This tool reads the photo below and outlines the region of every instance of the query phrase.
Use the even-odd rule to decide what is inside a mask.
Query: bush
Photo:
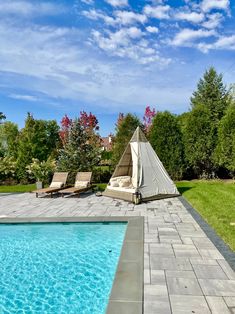
[[[26,168],[30,178],[36,179],[36,181],[40,181],[45,183],[49,181],[48,180],[50,176],[55,169],[55,160],[53,160],[49,158],[47,161],[43,161],[41,162],[37,159],[33,159],[33,162],[29,165]]]
[[[108,183],[111,177],[113,172],[111,168],[107,166],[98,166],[93,169],[93,181],[96,183]]]
[[[16,161],[12,158],[14,157],[3,157],[1,158],[0,159],[0,177],[1,181],[8,179],[13,179],[15,177],[16,173]]]

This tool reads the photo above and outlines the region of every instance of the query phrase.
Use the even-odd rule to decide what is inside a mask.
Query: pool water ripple
[[[50,314],[54,313],[75,314],[104,314],[115,274],[126,229],[126,223],[112,223],[108,224],[96,223],[50,223],[46,224],[0,224],[0,314],[20,313],[25,314],[41,313]]]

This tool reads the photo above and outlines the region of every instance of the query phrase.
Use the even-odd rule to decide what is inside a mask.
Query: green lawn
[[[231,182],[230,183],[221,181],[198,181],[182,181],[177,183],[177,186],[180,192],[189,202],[203,217],[208,223],[225,242],[235,251],[235,226],[230,225],[231,221],[235,223],[235,184]]]
[[[204,181],[196,180],[194,181],[185,181],[177,182],[177,186],[180,192],[216,231],[231,248],[235,251],[235,226],[230,225],[231,221],[235,223],[235,184],[231,182],[230,183],[221,181]],[[0,193],[29,192],[37,188],[33,184],[28,185],[4,186],[0,186]],[[103,191],[107,184],[101,183],[97,185],[99,190]]]
[[[3,186],[5,185],[0,186],[0,193],[15,193],[30,192],[34,190],[36,190],[36,185],[34,184],[22,185],[18,184],[20,185],[7,186]]]
[[[22,185],[18,184],[20,185],[4,186],[0,186],[0,193],[19,193],[30,192],[37,189],[35,184]],[[98,188],[99,191],[104,191],[106,187],[107,184],[105,183],[98,183],[100,184],[96,184]]]

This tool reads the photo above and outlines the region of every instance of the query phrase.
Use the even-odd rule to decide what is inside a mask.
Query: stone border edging
[[[184,206],[187,210],[192,216],[211,241],[223,256],[233,270],[235,271],[235,254],[230,248],[222,239],[220,236],[218,236],[214,230],[193,207],[189,203],[183,196],[180,196],[179,199]]]

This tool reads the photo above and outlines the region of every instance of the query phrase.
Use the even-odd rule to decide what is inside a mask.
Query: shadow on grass
[[[187,186],[189,187],[177,187],[177,188],[181,195],[182,193],[182,196],[185,192],[193,188],[191,185],[191,187]]]

